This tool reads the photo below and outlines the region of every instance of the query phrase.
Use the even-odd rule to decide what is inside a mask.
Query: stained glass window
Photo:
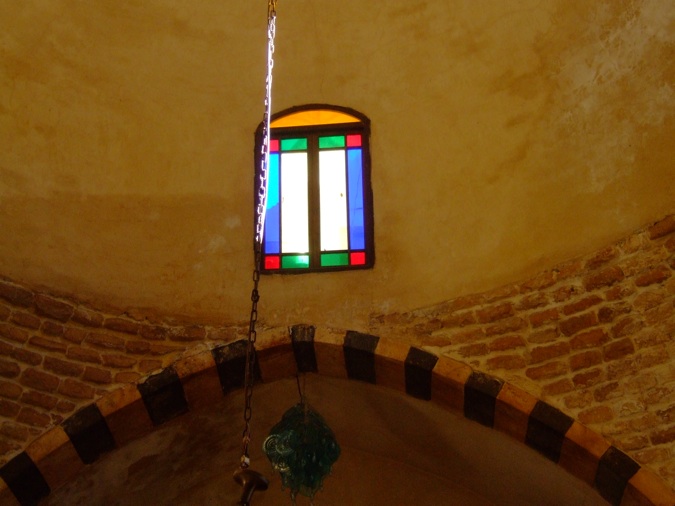
[[[372,193],[370,188],[369,120],[361,114],[344,108],[322,106],[294,108],[273,116],[271,124],[270,157],[268,168],[268,195],[263,246],[263,272],[304,272],[368,268],[374,264],[372,205]]]

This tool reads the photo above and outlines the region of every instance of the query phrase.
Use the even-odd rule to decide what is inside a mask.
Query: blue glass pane
[[[280,253],[280,211],[279,166],[279,159],[280,155],[278,154],[270,154],[270,158],[268,170],[268,190],[264,240],[266,253],[274,254],[275,253]]]
[[[362,151],[361,147],[356,149],[348,149],[347,160],[348,182],[349,220],[349,229],[350,249],[365,249],[364,208],[363,181],[363,172]]]

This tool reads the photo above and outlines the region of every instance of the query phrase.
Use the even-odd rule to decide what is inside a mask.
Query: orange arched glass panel
[[[370,268],[374,262],[372,195],[370,179],[369,122],[365,116],[353,110],[331,106],[306,106],[287,110],[272,117],[270,132],[270,159],[268,167],[268,190],[265,229],[263,243],[263,272],[304,272]],[[260,127],[258,133],[258,148],[260,145]],[[256,169],[260,165],[256,159]]]
[[[271,122],[270,127],[276,128],[325,125],[347,123],[360,123],[360,119],[342,111],[327,109],[310,109],[291,113],[277,118]]]

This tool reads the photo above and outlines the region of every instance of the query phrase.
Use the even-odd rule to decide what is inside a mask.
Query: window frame
[[[270,125],[276,120],[296,113],[317,110],[333,111],[346,114],[355,118],[359,122],[321,124],[270,128],[270,139],[292,138],[300,136],[308,138],[308,181],[309,263],[309,267],[269,269],[265,267],[265,245],[263,240],[260,272],[264,274],[295,274],[373,269],[375,261],[373,203],[371,176],[370,131],[370,120],[363,114],[350,108],[324,104],[307,104],[286,109],[272,115],[270,119]],[[356,133],[361,135],[363,194],[363,210],[365,249],[357,251],[365,251],[365,263],[358,265],[321,266],[321,253],[319,185],[318,142],[311,144],[312,140],[318,141],[318,136],[345,135]],[[263,123],[256,128],[254,159],[255,164],[254,179],[254,195],[258,190],[262,151],[262,141]],[[254,202],[254,227],[256,219],[256,206]]]

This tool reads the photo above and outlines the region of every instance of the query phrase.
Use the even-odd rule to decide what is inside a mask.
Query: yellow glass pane
[[[345,123],[359,123],[359,119],[349,114],[343,112],[332,110],[317,109],[313,110],[302,111],[286,115],[271,122],[270,127],[273,128],[303,126],[308,126]]]
[[[346,184],[345,169],[345,150],[339,150],[319,151],[320,204],[321,251],[338,251],[348,249]]]

